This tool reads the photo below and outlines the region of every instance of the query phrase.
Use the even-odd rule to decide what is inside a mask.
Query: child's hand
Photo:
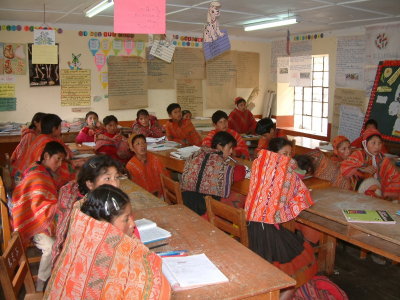
[[[376,173],[377,169],[374,166],[370,165],[370,166],[358,169],[362,172],[366,173],[371,174],[371,175]]]

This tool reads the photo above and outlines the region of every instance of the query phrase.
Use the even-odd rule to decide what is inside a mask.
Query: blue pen
[[[159,252],[155,252],[160,256],[168,256],[181,255],[187,252],[187,250],[175,250],[177,251],[173,251]]]

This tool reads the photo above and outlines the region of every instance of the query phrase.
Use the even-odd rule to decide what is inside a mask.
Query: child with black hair
[[[38,279],[36,289],[42,291],[45,283],[50,276],[51,272],[51,251],[54,240],[55,229],[54,214],[58,196],[57,187],[53,177],[54,174],[60,167],[67,154],[63,145],[55,141],[50,141],[45,146],[41,154],[39,161],[33,163],[24,173],[22,180],[15,189],[12,196],[12,206],[13,224],[14,230],[19,232],[23,241],[24,245],[28,245],[32,238],[34,243],[42,252],[38,274]]]
[[[179,143],[183,146],[188,146],[192,145],[201,146],[201,138],[199,134],[196,130],[192,123],[190,119],[183,119],[182,116],[181,106],[177,103],[171,103],[167,108],[167,112],[170,118],[170,119],[164,126],[166,133],[167,139]]]
[[[255,151],[255,155],[256,154],[262,149],[267,149],[268,147],[269,142],[271,139],[276,137],[276,123],[270,118],[263,118],[257,122],[255,133],[261,136],[258,142],[258,145]]]
[[[75,140],[76,144],[81,144],[84,142],[94,142],[95,135],[103,130],[102,125],[99,121],[98,115],[97,113],[93,111],[89,111],[86,115],[85,117],[85,121],[86,125],[81,129]]]
[[[293,158],[297,163],[298,168],[294,170],[299,174],[297,175],[299,175],[301,179],[303,179],[307,176],[311,176],[314,172],[314,168],[313,161],[311,157],[307,155],[295,155]]]
[[[203,139],[202,146],[211,147],[213,137],[219,132],[223,131],[228,133],[234,137],[236,141],[236,146],[233,151],[233,155],[239,157],[243,157],[247,159],[249,158],[249,151],[245,141],[242,139],[241,135],[232,129],[228,128],[228,115],[224,111],[218,110],[212,115],[212,121],[214,125],[215,129],[209,132],[207,136]]]
[[[183,119],[187,119],[191,120],[192,118],[192,114],[190,110],[183,110],[182,113],[182,117]]]
[[[246,174],[244,165],[234,164],[230,158],[236,145],[236,140],[232,135],[225,131],[219,131],[212,137],[211,148],[203,147],[189,158],[185,162],[184,170],[182,175],[181,184],[184,204],[197,213],[197,214],[202,215],[206,212],[205,195],[212,195],[215,199],[219,200],[230,197],[232,183],[244,179]]]
[[[109,115],[104,118],[103,122],[105,129],[104,131],[96,135],[95,140],[96,143],[95,148],[97,154],[104,154],[109,156],[120,161],[124,164],[131,158],[132,154],[130,150],[128,145],[127,138],[122,135],[118,127],[118,119],[113,115]]]
[[[79,209],[75,205],[71,217],[71,221],[64,247],[54,267],[44,298],[49,299],[75,299],[98,298],[121,299],[153,299],[158,300],[170,299],[171,289],[169,284],[162,272],[162,261],[160,257],[150,251],[137,237],[135,233],[136,229],[129,197],[121,190],[113,186],[105,184],[98,187],[89,193],[86,200]]]
[[[253,115],[246,107],[246,101],[241,97],[236,97],[234,101],[236,108],[229,114],[228,123],[229,128],[241,134],[250,134],[254,133],[257,123]]]
[[[137,113],[137,117],[135,122],[133,123],[132,128],[132,133],[135,134],[141,134],[145,136],[146,137],[159,138],[164,136],[165,134],[163,127],[159,124],[157,119],[154,115],[150,115],[148,111],[144,109],[140,109]]]
[[[360,136],[353,141],[350,145],[351,147],[361,149],[363,148],[362,144],[363,136],[363,132],[369,129],[379,130],[378,129],[378,125],[377,121],[373,119],[370,119],[365,122],[364,127],[360,134]],[[381,151],[382,153],[386,153],[388,152],[383,143],[382,145]]]

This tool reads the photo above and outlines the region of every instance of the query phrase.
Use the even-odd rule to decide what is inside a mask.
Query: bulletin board
[[[367,119],[373,119],[377,121],[379,130],[382,134],[384,139],[400,143],[400,60],[394,61],[381,61],[378,67],[372,91],[364,121],[364,126]]]

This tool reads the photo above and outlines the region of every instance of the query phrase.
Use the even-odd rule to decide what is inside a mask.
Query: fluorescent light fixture
[[[291,19],[287,19],[273,22],[266,22],[253,25],[245,26],[244,29],[246,31],[250,31],[263,29],[268,28],[283,26],[287,25],[296,24],[297,22],[296,18],[289,18]]]
[[[113,0],[103,0],[93,5],[85,11],[85,15],[90,18],[96,15],[106,9],[114,5],[114,4]]]

